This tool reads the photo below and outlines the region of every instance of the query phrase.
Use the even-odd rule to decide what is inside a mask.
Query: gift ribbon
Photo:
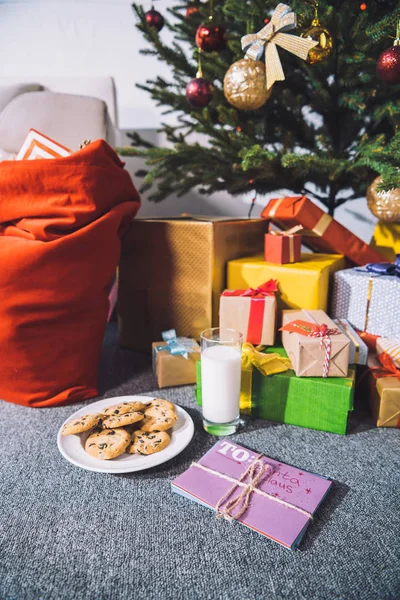
[[[344,331],[346,335],[352,342],[355,347],[355,349],[354,364],[358,364],[360,352],[360,345],[355,337],[350,330],[347,324],[343,321],[339,319],[337,319],[337,321]]]
[[[282,231],[272,231],[268,232],[272,235],[277,236],[287,237],[289,242],[289,262],[291,263],[295,262],[294,251],[294,236],[304,229],[302,225],[297,225],[288,230]]]
[[[242,516],[249,506],[252,492],[258,494],[274,501],[289,508],[291,508],[305,515],[309,519],[313,519],[313,514],[297,506],[260,489],[257,487],[266,474],[271,471],[271,476],[274,471],[272,466],[264,463],[260,458],[263,455],[259,454],[256,458],[237,480],[225,474],[205,466],[194,461],[191,466],[195,467],[234,484],[220,499],[215,506],[216,518],[224,518],[230,521],[237,520]],[[228,500],[237,487],[243,488],[238,497]],[[236,515],[231,512],[241,505]],[[224,509],[221,507],[226,502]],[[249,481],[245,483],[247,477]]]
[[[368,263],[364,268],[355,270],[365,273],[367,272],[377,276],[395,276],[400,277],[400,254],[397,254],[394,263],[387,262],[377,263]],[[372,296],[373,282],[374,277],[371,276],[368,282],[366,311],[364,325],[364,331],[366,331],[368,325],[369,317],[370,304]]]
[[[400,382],[400,369],[397,369],[393,362],[392,358],[385,352],[383,352],[377,356],[382,366],[383,367],[372,367],[371,370],[373,375],[375,379],[386,377],[396,377]],[[397,417],[399,418],[395,427],[400,428],[400,410],[394,414],[380,424],[380,426],[384,426],[387,422]]]
[[[256,288],[249,288],[245,290],[226,290],[221,294],[224,296],[247,297],[251,298],[248,326],[246,337],[246,340],[253,344],[259,344],[261,340],[264,316],[265,301],[265,297],[274,295],[278,290],[277,281],[275,280],[271,279]]]
[[[387,262],[377,263],[370,263],[364,266],[368,272],[380,275],[384,275],[395,276],[400,277],[400,254],[397,254],[394,263]]]
[[[240,405],[243,412],[250,413],[252,406],[252,376],[254,366],[263,376],[268,376],[284,372],[292,367],[290,359],[283,357],[276,353],[270,353],[268,354],[261,352],[250,343],[244,343],[242,347],[242,352]]]
[[[289,6],[281,3],[275,9],[269,22],[261,30],[254,34],[247,34],[241,38],[242,49],[247,51],[245,56],[253,60],[259,60],[265,47],[265,60],[267,89],[270,89],[274,83],[285,79],[284,73],[277,49],[277,45],[283,48],[302,59],[306,60],[310,49],[317,45],[319,42],[284,33],[296,28],[297,24],[296,14],[292,12]]]
[[[333,217],[326,213],[324,213],[317,222],[314,227],[310,230],[303,230],[302,234],[305,236],[309,236],[313,235],[319,237],[323,237],[327,229],[332,222],[333,221]],[[270,211],[269,210],[268,217],[273,219],[282,203],[286,198],[282,196],[282,198],[277,199]]]
[[[177,337],[175,329],[173,329],[162,332],[162,338],[167,345],[154,346],[154,358],[158,352],[165,351],[169,352],[171,355],[175,356],[179,355],[188,360],[188,354],[191,353],[199,352],[199,346],[193,339],[184,337]],[[154,366],[157,363],[154,359]]]
[[[315,325],[313,331],[308,334],[308,337],[317,337],[321,338],[320,343],[320,350],[324,345],[325,349],[325,353],[323,369],[323,378],[327,378],[329,370],[331,355],[331,341],[330,336],[335,335],[342,334],[340,330],[336,328],[331,329],[325,324],[318,324],[312,315],[307,311],[303,310],[307,315],[313,321]]]

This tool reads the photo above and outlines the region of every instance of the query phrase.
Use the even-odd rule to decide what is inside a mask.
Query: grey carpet
[[[193,599],[369,599],[394,599],[400,597],[399,490],[400,458],[400,430],[374,428],[368,416],[361,409],[352,414],[349,435],[343,436],[255,420],[233,438],[237,442],[281,460],[334,479],[334,486],[297,551],[290,551],[236,523],[216,521],[212,512],[171,492],[170,482],[217,441],[202,430],[200,415],[194,401],[193,386],[163,390],[161,395],[185,407],[194,419],[195,433],[192,443],[176,458],[154,469],[133,474],[111,475],[84,471],[67,462],[57,450],[56,433],[61,423],[81,405],[47,409],[30,409],[1,402],[0,468],[1,480],[0,507],[0,599],[17,600],[60,599],[64,600]],[[128,394],[153,394],[156,388],[147,357],[117,348],[115,324],[110,324],[105,338],[101,372],[101,385],[105,397]]]

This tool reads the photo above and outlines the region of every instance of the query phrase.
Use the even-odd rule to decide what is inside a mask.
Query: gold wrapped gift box
[[[161,331],[174,328],[183,336],[198,339],[202,330],[218,325],[219,296],[226,287],[226,262],[232,259],[262,251],[268,224],[264,219],[241,219],[180,217],[160,219],[135,219],[123,239],[119,273],[119,289],[118,304],[120,345],[138,350],[150,352],[152,341],[158,338]]]
[[[371,384],[373,392],[371,396],[371,408],[374,419],[378,427],[400,427],[400,382],[398,378],[394,377],[384,377],[376,379],[372,373],[371,380]]]

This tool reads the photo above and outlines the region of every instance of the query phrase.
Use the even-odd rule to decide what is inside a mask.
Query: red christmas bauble
[[[212,99],[213,93],[213,85],[207,80],[201,77],[200,78],[196,78],[189,82],[186,88],[186,97],[190,105],[195,108],[202,108],[208,105]]]
[[[152,8],[152,9],[146,12],[145,14],[145,18],[148,25],[157,29],[157,31],[161,31],[164,25],[164,18],[159,12]]]
[[[197,5],[190,5],[189,7],[188,5],[186,12],[186,16],[185,14],[186,19],[190,19],[191,17],[199,12],[199,9]]]
[[[380,80],[387,84],[395,85],[396,84],[400,84],[400,45],[396,45],[384,51],[377,60],[376,73]]]
[[[215,26],[211,24],[204,23],[199,26],[197,30],[195,40],[198,47],[205,52],[220,51],[225,45],[225,29],[220,26]]]

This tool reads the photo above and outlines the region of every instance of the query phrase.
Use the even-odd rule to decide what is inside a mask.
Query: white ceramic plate
[[[93,457],[84,450],[84,444],[88,434],[84,433],[77,435],[62,436],[61,432],[64,422],[58,432],[57,445],[62,455],[69,461],[75,465],[91,471],[110,473],[125,473],[148,469],[165,462],[179,454],[189,443],[193,437],[194,429],[193,421],[188,413],[180,407],[175,405],[178,420],[171,430],[171,442],[165,449],[152,455],[144,456],[125,453],[118,457],[111,460],[100,460]],[[100,412],[107,407],[117,403],[134,401],[149,402],[155,396],[120,396],[97,401],[80,409],[71,415],[66,422],[87,414]]]

